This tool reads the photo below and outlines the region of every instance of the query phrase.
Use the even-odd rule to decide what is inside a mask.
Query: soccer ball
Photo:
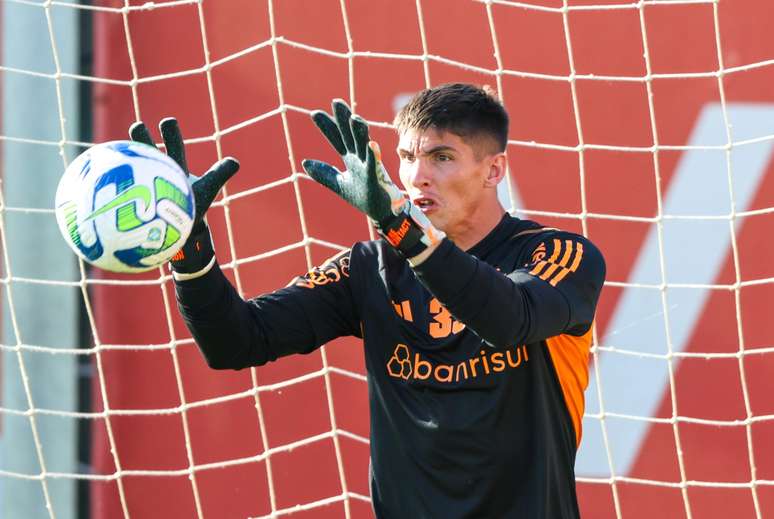
[[[67,168],[58,185],[55,202],[55,212],[60,231],[68,244],[78,256],[99,268],[115,272],[143,272],[157,267],[170,259],[183,245],[191,232],[195,211],[193,193],[185,173],[172,159],[154,147],[131,141],[113,141],[93,146],[77,157]]]

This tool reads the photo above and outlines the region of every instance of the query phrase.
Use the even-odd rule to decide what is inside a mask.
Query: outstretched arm
[[[359,335],[359,319],[353,299],[349,275],[350,251],[345,251],[304,275],[297,278],[285,288],[245,301],[239,295],[223,274],[217,264],[203,276],[194,280],[176,283],[176,293],[179,310],[209,366],[215,369],[239,369],[250,366],[262,365],[277,358],[295,353],[308,353],[336,337],[348,335]]]
[[[171,261],[179,311],[209,366],[216,369],[237,369],[262,364],[293,353],[305,353],[338,336],[357,334],[359,329],[349,284],[349,251],[335,256],[319,269],[314,269],[281,290],[246,301],[242,299],[217,265],[209,229],[204,220],[204,215],[222,186],[238,170],[239,164],[233,157],[221,160],[200,177],[190,176],[185,156],[182,134],[175,119],[168,118],[161,121],[160,128],[167,152],[189,176],[195,197],[195,219],[191,235],[181,250]],[[130,129],[130,136],[133,140],[154,146],[154,142],[143,122],[137,122]]]

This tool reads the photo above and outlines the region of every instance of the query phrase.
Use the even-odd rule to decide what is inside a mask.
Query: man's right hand
[[[183,138],[176,119],[170,117],[162,120],[158,125],[168,154],[178,164],[188,177],[193,190],[195,205],[195,216],[190,236],[178,253],[173,257],[170,263],[176,280],[191,279],[205,274],[214,264],[215,259],[210,232],[204,220],[205,213],[212,203],[221,187],[239,170],[239,161],[229,156],[217,162],[205,173],[199,177],[191,175],[186,162]],[[146,125],[141,121],[133,124],[129,130],[129,136],[134,141],[156,147]]]

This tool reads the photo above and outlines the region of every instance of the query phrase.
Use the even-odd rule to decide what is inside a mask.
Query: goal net
[[[581,445],[576,466],[581,515],[600,519],[774,517],[774,334],[769,303],[774,299],[774,90],[773,4],[765,0],[470,0],[291,0],[59,1],[7,0],[0,2],[1,161],[0,218],[2,316],[0,418],[0,517],[198,517],[371,518],[368,484],[368,406],[361,342],[342,338],[312,353],[237,372],[209,371],[178,314],[168,270],[130,276],[105,273],[77,262],[57,233],[52,205],[56,185],[66,165],[88,144],[126,138],[129,125],[140,119],[153,128],[162,117],[177,116],[185,137],[192,171],[200,173],[221,156],[235,155],[243,166],[207,214],[221,266],[242,295],[249,298],[275,289],[352,243],[374,237],[365,218],[303,175],[301,159],[339,160],[309,119],[309,113],[343,97],[367,120],[384,151],[398,143],[390,122],[401,104],[423,87],[454,81],[492,85],[510,112],[509,174],[500,197],[515,215],[587,235],[604,253],[609,269],[598,309]],[[385,152],[386,169],[396,174],[397,158]]]

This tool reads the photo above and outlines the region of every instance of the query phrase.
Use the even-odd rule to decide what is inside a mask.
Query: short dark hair
[[[409,129],[416,129],[422,131],[432,128],[443,132],[447,131],[459,136],[472,146],[480,137],[484,137],[493,144],[491,152],[504,152],[507,146],[509,117],[501,102],[493,95],[487,87],[481,88],[474,85],[461,83],[450,83],[420,91],[399,111],[394,120],[398,132],[402,133]]]

